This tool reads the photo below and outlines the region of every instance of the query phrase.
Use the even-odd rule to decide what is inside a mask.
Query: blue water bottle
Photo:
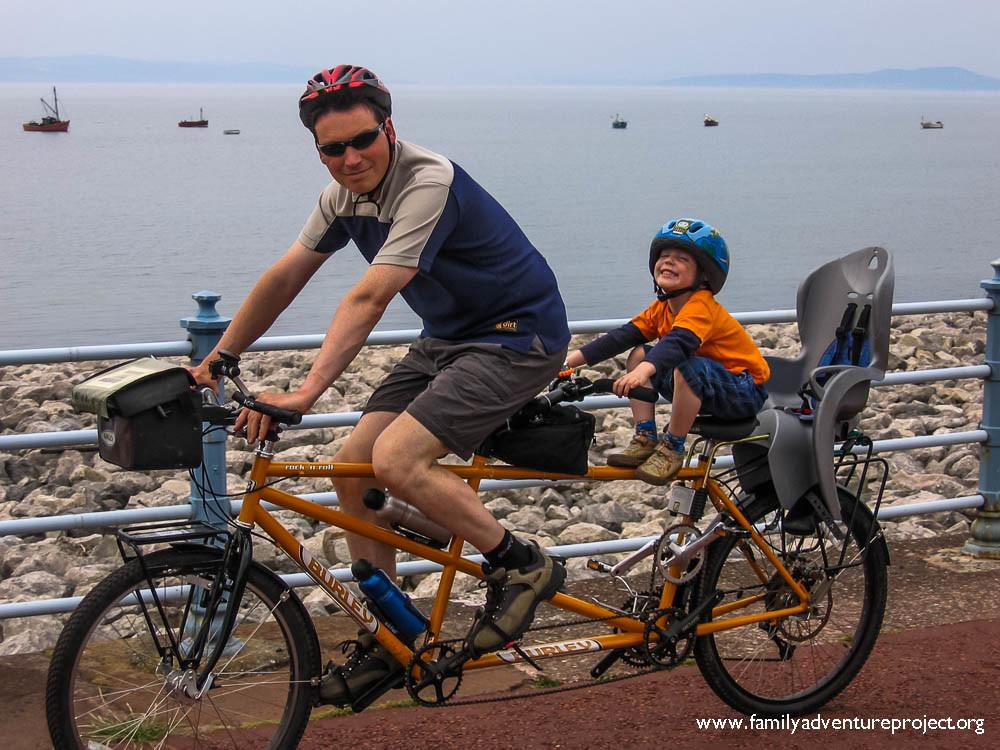
[[[351,566],[351,571],[362,593],[373,601],[378,610],[388,621],[394,631],[407,643],[412,643],[416,637],[426,630],[429,625],[427,618],[417,609],[408,596],[399,589],[383,570],[375,568],[366,559],[359,559]]]

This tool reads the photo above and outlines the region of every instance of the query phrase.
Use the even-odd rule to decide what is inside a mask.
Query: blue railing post
[[[206,508],[206,499],[199,485],[210,486],[214,492],[221,496],[227,493],[226,470],[226,432],[215,431],[207,434],[203,439],[203,465],[195,470],[195,481],[191,481],[190,500],[193,507],[192,520],[218,523],[220,519],[230,516],[228,501],[222,497],[212,508]],[[215,305],[222,297],[218,293],[206,290],[194,293],[192,297],[198,304],[198,313],[194,316],[180,319],[180,325],[188,331],[188,338],[192,342],[191,365],[198,365],[215,347],[231,320],[218,314]]]
[[[987,315],[985,358],[992,372],[984,382],[981,428],[988,434],[986,443],[982,445],[980,462],[979,491],[984,498],[984,502],[971,526],[971,538],[964,544],[963,551],[973,556],[1000,559],[1000,259],[991,262],[994,272],[993,278],[981,281],[981,286],[994,303]]]

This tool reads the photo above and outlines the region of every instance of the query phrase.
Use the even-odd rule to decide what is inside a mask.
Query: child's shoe
[[[661,442],[656,445],[652,454],[636,469],[635,477],[652,485],[661,486],[666,484],[673,479],[683,465],[684,453],[671,449],[667,443]]]
[[[628,446],[618,453],[607,454],[607,464],[611,466],[632,468],[640,466],[655,452],[657,445],[656,440],[641,432],[635,434]]]

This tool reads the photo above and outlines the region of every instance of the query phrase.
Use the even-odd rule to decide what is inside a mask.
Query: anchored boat
[[[33,132],[67,132],[71,121],[61,119],[56,91],[56,87],[53,85],[53,104],[49,105],[47,101],[43,98],[40,99],[44,109],[45,114],[40,120],[27,122],[22,125],[24,131]]]
[[[943,129],[943,121],[928,121],[921,118],[921,129]]]
[[[199,108],[199,119],[195,120],[182,120],[178,122],[178,127],[191,128],[208,128],[208,120],[203,118],[203,112],[202,108]]]
[[[612,120],[612,128],[617,129],[623,129],[627,128],[627,121],[622,118],[619,114],[616,114]]]
[[[704,127],[714,127],[719,125],[719,121],[715,118],[709,114],[705,114],[704,119]]]

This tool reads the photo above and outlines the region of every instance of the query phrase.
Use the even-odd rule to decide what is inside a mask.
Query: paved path
[[[960,554],[965,535],[891,543],[889,601],[884,628],[868,664],[848,689],[823,709],[821,720],[888,719],[982,719],[983,735],[974,729],[921,731],[908,729],[892,734],[890,729],[768,729],[698,729],[695,718],[741,719],[712,693],[694,666],[647,675],[625,682],[507,702],[436,709],[412,708],[371,709],[361,714],[312,721],[301,746],[305,750],[345,747],[351,750],[454,747],[487,750],[505,748],[715,748],[872,748],[888,746],[946,748],[996,746],[1000,726],[1000,561],[978,561]],[[4,750],[32,750],[49,747],[44,719],[43,697],[46,654],[0,658],[0,705],[4,705],[0,732]],[[522,688],[530,678],[513,670],[493,673],[489,670],[468,676],[458,696],[465,698]],[[319,624],[325,646],[330,646],[348,621],[333,616]],[[253,737],[247,737],[243,750],[258,747]],[[588,669],[590,661],[581,658],[579,671]],[[406,698],[398,692],[386,696],[386,700]]]

